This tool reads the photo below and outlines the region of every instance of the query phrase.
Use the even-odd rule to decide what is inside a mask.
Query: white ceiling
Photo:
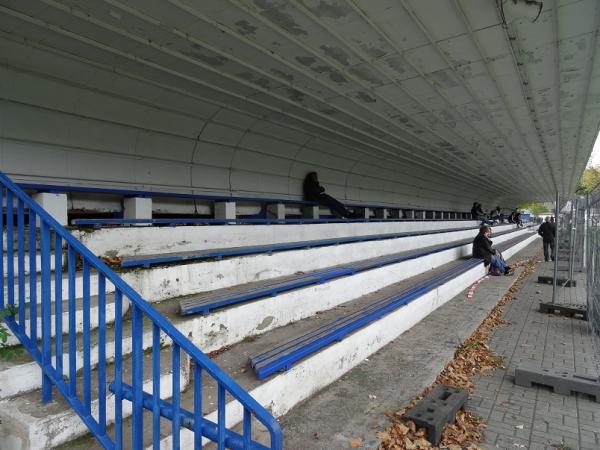
[[[0,29],[5,37],[20,39],[132,76],[304,131],[310,135],[356,148],[376,159],[395,161],[430,171],[434,179],[449,186],[460,184],[466,191],[480,187],[497,192],[496,198],[509,201],[550,199],[557,188],[562,193],[572,193],[589,157],[600,122],[599,0],[546,0],[538,21],[508,17],[505,26],[496,0],[69,0],[0,0]],[[82,74],[73,73],[74,81],[87,83]]]

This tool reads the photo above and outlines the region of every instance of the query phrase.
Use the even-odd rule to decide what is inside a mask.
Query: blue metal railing
[[[111,449],[131,448],[137,450],[144,448],[144,409],[152,413],[152,431],[151,442],[154,448],[160,448],[161,418],[171,422],[172,448],[178,448],[181,426],[193,430],[196,450],[201,448],[203,439],[216,442],[219,449],[282,449],[282,431],[274,417],[106,265],[95,256],[4,174],[0,171],[0,205],[6,205],[6,215],[0,214],[0,247],[3,253],[0,263],[0,309],[15,308],[16,313],[3,319],[9,328],[42,369],[42,402],[51,401],[54,387],[61,394],[104,448]],[[227,394],[243,406],[243,425],[241,434],[226,427],[225,418]],[[203,417],[203,389],[210,389],[202,378],[212,378],[218,397],[216,423]],[[124,321],[120,314],[128,301],[131,313],[131,335],[133,340],[130,357],[124,359],[123,342]],[[192,381],[187,389],[192,399],[189,405],[183,403],[181,377],[188,360],[193,367]],[[252,420],[258,421],[270,434],[270,446],[263,445],[252,439]],[[170,379],[172,398],[168,401],[161,398],[161,375],[165,361]],[[110,327],[106,312],[108,282],[115,287],[111,299],[115,305],[114,327]],[[153,346],[150,354],[144,354],[142,341],[144,325],[152,327]],[[90,306],[93,300],[97,304],[98,324],[96,331],[91,328]],[[75,321],[79,302],[83,313],[83,333],[77,336]],[[82,353],[82,369],[77,368],[77,351]],[[172,356],[161,361],[161,355],[170,348]],[[144,378],[152,387],[152,392],[144,392]],[[81,293],[76,292],[77,278],[82,278]],[[63,319],[65,315],[69,325],[63,337]],[[28,280],[25,273],[26,259],[30,260]],[[114,356],[114,365],[107,362],[107,353]],[[97,364],[92,365],[92,352],[97,352]],[[124,443],[124,435],[131,435],[131,442]],[[130,409],[132,420],[123,420]],[[38,308],[41,315],[41,325],[38,330]],[[124,409],[124,402],[131,402],[131,408]],[[15,278],[15,260],[19,272]],[[36,268],[38,255],[42,264]],[[53,326],[55,330],[54,340],[51,333]],[[54,257],[54,271],[50,262]],[[39,235],[35,225],[38,220]]]

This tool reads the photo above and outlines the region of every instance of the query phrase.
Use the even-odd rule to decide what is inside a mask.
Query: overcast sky
[[[599,133],[595,142],[594,146],[593,151],[588,162],[588,167],[591,166],[596,166],[600,165],[600,135]]]

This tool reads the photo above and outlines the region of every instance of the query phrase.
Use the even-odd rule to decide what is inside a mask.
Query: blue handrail
[[[0,213],[0,246],[6,259],[6,274],[0,257],[0,289],[9,291],[0,297],[0,308],[16,306],[18,313],[4,318],[9,328],[42,369],[42,402],[51,401],[54,386],[105,449],[123,449],[124,426],[129,426],[132,441],[124,446],[137,450],[144,448],[143,409],[151,411],[153,424],[152,443],[155,449],[160,445],[160,417],[172,421],[173,448],[178,448],[180,427],[193,429],[196,450],[202,448],[202,438],[216,442],[219,449],[230,448],[239,449],[262,448],[252,437],[252,416],[270,432],[270,449],[279,450],[283,445],[281,428],[274,417],[113,271],[93,254],[4,174],[0,171],[0,204],[6,199],[6,222]],[[114,324],[114,369],[108,377],[106,358],[107,341],[106,292],[107,281],[114,286],[115,315]],[[215,381],[219,396],[217,422],[213,423],[202,416],[202,378],[207,375]],[[123,358],[123,321],[120,313],[126,300],[130,303],[132,326],[131,382],[127,383]],[[78,276],[82,277],[83,329],[83,368],[78,373],[76,364],[77,340],[75,323],[77,294],[75,281]],[[193,364],[193,382],[188,389],[193,389],[194,402],[189,411],[181,403],[180,389],[181,365],[187,359],[180,356],[182,351]],[[170,368],[173,394],[170,403],[161,398],[161,345],[164,351],[166,341],[170,341],[171,353]],[[225,423],[226,393],[243,405],[243,434],[227,429]],[[96,289],[98,306],[98,327],[97,331],[98,363],[94,369],[91,362],[91,333],[90,300]],[[151,373],[144,373],[143,333],[144,321],[152,327],[154,344],[151,354]],[[108,415],[107,388],[114,393],[114,418]],[[36,219],[39,225],[41,267],[36,271],[37,244]],[[30,296],[26,297],[25,256],[29,257],[30,271],[29,278]],[[132,421],[124,421],[123,401],[131,401]],[[62,320],[65,312],[68,316],[69,327],[63,344]],[[144,376],[151,376],[153,393],[144,392]],[[17,218],[16,235],[18,252],[14,252],[15,227],[13,218],[15,203]],[[41,330],[38,330],[37,312],[38,302],[41,307]],[[68,367],[63,367],[64,345],[68,350]],[[56,332],[53,346],[51,331],[53,312]],[[63,268],[67,275],[67,288],[63,289]],[[38,271],[41,284],[41,296],[37,295]],[[25,231],[26,208],[28,213],[29,233]],[[97,277],[97,289],[91,284],[92,274]],[[63,267],[63,249],[66,249],[66,267]],[[63,313],[64,291],[67,295],[66,309]],[[16,257],[18,274],[15,279],[14,265]],[[3,240],[5,228],[7,240],[5,252]],[[51,259],[54,255],[55,268],[52,272]],[[170,415],[165,415],[165,406],[171,411]],[[27,319],[31,324],[28,332],[26,327]],[[94,397],[98,407],[92,407]],[[81,273],[76,271],[81,263]],[[27,306],[30,314],[26,317]]]

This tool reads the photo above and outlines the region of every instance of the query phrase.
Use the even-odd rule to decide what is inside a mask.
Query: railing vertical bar
[[[14,304],[14,237],[13,233],[14,229],[13,218],[13,194],[7,189],[6,204],[6,211],[7,245],[7,278],[7,304],[12,307]]]
[[[201,450],[202,446],[202,420],[203,416],[202,405],[202,366],[196,362],[194,365],[194,434],[195,450]]]
[[[77,397],[77,383],[76,374],[77,370],[76,357],[77,353],[76,338],[76,286],[75,282],[76,274],[77,255],[71,245],[69,245],[67,256],[68,278],[68,309],[69,331],[69,393],[72,398]]]
[[[115,290],[115,330],[114,334],[115,338],[114,352],[115,356],[115,427],[115,450],[121,450],[123,447],[123,434],[122,411],[122,324],[122,317],[121,313],[122,309],[122,292],[117,287]]]
[[[18,326],[21,333],[25,334],[25,324],[26,320],[25,315],[26,310],[25,301],[25,240],[24,217],[24,204],[22,200],[18,198],[17,205],[17,248],[18,252],[17,256],[18,270]]]
[[[100,435],[106,435],[106,277],[102,274],[98,272],[98,400],[99,404],[98,415],[98,419]]]
[[[160,361],[160,353],[161,349],[160,340],[160,327],[153,322],[152,331],[153,344],[152,347],[152,361],[153,401],[152,418],[153,422],[152,427],[152,434],[153,450],[160,450],[160,443],[161,439],[160,430],[160,423],[161,419],[160,412]]]
[[[40,227],[41,241],[41,279],[42,283],[41,292],[42,338],[42,367],[43,371],[42,384],[42,402],[46,403],[52,399],[52,386],[50,378],[45,374],[45,370],[51,365],[51,356],[52,351],[51,346],[51,279],[50,230],[45,221],[41,221]]]
[[[91,351],[90,328],[90,269],[88,261],[84,257],[82,264],[83,290],[82,294],[83,298],[82,304],[83,322],[83,399],[84,413],[88,415],[91,413]]]
[[[62,237],[57,233],[55,233],[55,264],[54,275],[55,283],[55,344],[56,370],[59,378],[63,379],[63,340],[62,335],[63,331],[62,323],[63,319],[62,304],[63,300],[62,281]]]
[[[5,189],[0,187],[0,248],[2,252],[2,258],[0,258],[0,309],[4,310],[5,306],[4,281],[4,256],[6,253],[4,250],[4,194]]]
[[[244,447],[247,448],[250,448],[252,430],[251,427],[252,422],[252,418],[251,411],[246,407],[244,407],[243,429]]]
[[[143,330],[143,315],[137,305],[132,304],[132,376],[133,397],[132,402],[133,429],[132,432],[132,450],[140,450],[143,448],[143,350],[142,346]]]
[[[180,402],[181,398],[180,385],[180,346],[173,342],[172,349],[172,405],[173,409],[172,428],[172,449],[179,449],[180,445]]]
[[[30,336],[31,346],[37,346],[37,267],[37,249],[36,234],[37,224],[36,213],[30,209],[29,212],[29,304]]]
[[[217,379],[218,385],[218,417],[217,421],[218,429],[218,438],[217,440],[218,450],[225,450],[225,423],[226,417],[225,413],[226,405],[225,403],[226,399],[226,392],[224,387]]]

